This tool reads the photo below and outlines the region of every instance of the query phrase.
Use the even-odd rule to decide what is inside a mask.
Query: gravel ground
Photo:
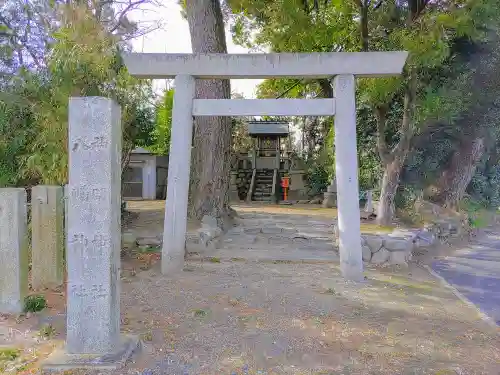
[[[495,374],[500,360],[500,340],[491,328],[478,319],[476,312],[460,302],[447,290],[428,278],[426,273],[418,269],[402,271],[368,271],[366,283],[359,285],[343,282],[336,267],[330,265],[266,264],[239,262],[189,263],[177,279],[162,277],[156,264],[153,269],[141,272],[124,280],[122,300],[123,330],[140,335],[144,341],[143,348],[126,367],[112,375],[132,374],[374,374]]]
[[[477,311],[465,305],[424,270],[413,264],[405,269],[366,269],[366,282],[359,284],[347,283],[342,279],[335,263],[306,264],[283,262],[255,262],[240,256],[215,258],[210,261],[187,261],[184,270],[174,277],[166,277],[160,274],[158,256],[143,253],[140,258],[122,259],[122,292],[121,299],[122,331],[140,336],[144,345],[124,367],[110,375],[181,375],[284,374],[289,375],[352,374],[441,374],[499,374],[500,342],[498,332],[479,319]],[[64,344],[64,312],[65,298],[63,290],[46,294],[50,308],[41,316],[0,319],[0,329],[14,329],[27,334],[9,343],[25,347],[19,361],[29,357],[33,364],[13,373],[20,375],[37,373],[37,362],[50,352],[51,347]],[[41,339],[37,332],[49,322],[52,328],[50,337]],[[64,374],[93,375],[100,372],[68,371]]]
[[[110,373],[114,375],[156,374],[160,375],[281,374],[497,374],[500,360],[500,341],[497,332],[478,318],[477,312],[456,299],[452,293],[433,280],[422,269],[412,268],[405,270],[368,270],[366,283],[356,284],[343,282],[335,266],[324,264],[263,264],[252,262],[189,262],[176,279],[161,276],[158,262],[151,269],[140,271],[139,261],[126,261],[124,265],[121,303],[122,307],[122,331],[138,335],[143,341],[143,347],[123,369]],[[52,322],[56,333],[50,340],[39,342],[41,360],[49,345],[62,345],[64,338],[64,318],[55,318]],[[64,296],[58,294],[59,302],[52,298],[50,314],[55,315],[64,301]],[[99,372],[71,371],[64,374],[93,375]],[[34,316],[15,326],[18,327],[33,322]],[[16,374],[35,374],[27,371]]]

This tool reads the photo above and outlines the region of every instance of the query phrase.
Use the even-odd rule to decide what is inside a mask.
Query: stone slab
[[[400,251],[395,251],[397,252],[392,252],[390,253],[389,262],[391,265],[396,265],[407,266],[408,262],[411,258],[411,253],[408,253]]]
[[[32,229],[32,287],[35,289],[41,289],[47,287],[59,286],[63,283],[64,267],[63,259],[64,249],[64,199],[63,188],[60,186],[48,186],[40,185],[32,188],[32,197],[31,201],[32,213],[31,225]]]
[[[364,245],[362,247],[362,255],[363,261],[368,262],[371,260],[372,254],[371,250],[368,246]]]
[[[377,252],[373,254],[371,259],[371,263],[380,265],[381,264],[382,264],[389,260],[390,256],[390,252],[388,251],[384,248],[382,248]]]
[[[389,251],[391,252],[395,251],[395,252],[399,251],[407,253],[411,253],[411,252],[413,248],[413,243],[411,239],[391,239],[387,238],[384,243],[384,248]]]
[[[49,374],[55,372],[83,369],[92,370],[99,370],[103,371],[116,370],[122,368],[131,357],[140,347],[139,339],[135,336],[127,335],[120,336],[120,342],[116,349],[112,352],[104,355],[88,354],[69,354],[63,349],[56,350],[41,364],[42,374]]]
[[[24,299],[28,290],[28,260],[27,237],[27,218],[26,191],[22,188],[4,188],[0,190],[0,313],[19,313],[23,311],[24,303]]]

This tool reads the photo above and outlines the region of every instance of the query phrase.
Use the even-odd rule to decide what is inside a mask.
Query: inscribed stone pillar
[[[105,353],[113,351],[119,343],[119,280],[121,231],[120,226],[121,135],[120,108],[109,99],[94,97],[86,98],[71,98],[69,108],[69,154],[68,251],[68,282],[67,349],[68,353]]]
[[[64,207],[63,188],[59,186],[46,186],[40,185],[32,188],[32,196],[31,200],[32,214],[31,218],[32,238],[32,288],[37,289],[62,285],[63,281],[64,267],[63,262],[64,240],[63,225]]]
[[[124,357],[129,356],[137,342],[131,338],[120,338],[120,256],[121,234],[120,212],[121,196],[121,138],[120,107],[110,99],[97,97],[71,98],[69,105],[69,177],[67,270],[68,275],[67,296],[67,334],[65,352],[55,353],[49,358],[44,367],[53,370],[72,368],[114,368],[121,367]]]
[[[22,188],[4,188],[0,190],[0,313],[6,313],[13,314],[23,312],[24,299],[26,295],[28,287],[28,260],[27,237],[27,218],[26,191]]]
[[[346,279],[357,281],[363,281],[363,269],[360,224],[357,147],[356,138],[355,79],[354,75],[337,75],[334,80],[336,106],[335,121],[335,152],[337,188],[339,247],[341,272]]]
[[[68,207],[69,201],[69,185],[67,184],[65,185],[64,186],[64,249],[65,259],[67,260],[68,239],[68,225],[69,211]]]
[[[182,270],[184,262],[187,221],[187,216],[190,170],[193,124],[192,108],[195,91],[195,78],[188,75],[180,75],[175,78],[175,91],[173,103],[171,139],[170,145],[167,193],[162,253],[162,273],[166,274]]]

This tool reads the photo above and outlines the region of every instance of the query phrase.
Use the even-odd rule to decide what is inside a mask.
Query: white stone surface
[[[334,75],[351,74],[362,76],[377,76],[398,75],[402,72],[408,53],[403,51],[386,52],[294,53],[252,54],[220,54],[212,53],[202,54],[126,53],[122,55],[130,75],[141,78],[173,78],[178,75],[191,75],[197,78],[228,78],[232,79],[245,78],[261,78],[290,77],[301,78],[305,77],[316,78],[329,78]]]
[[[32,188],[31,200],[32,214],[31,218],[32,238],[32,268],[31,272],[32,280],[31,282],[34,289],[40,289],[48,287],[58,286],[63,283],[64,267],[63,261],[64,247],[64,201],[63,188],[60,186],[53,186],[39,185]]]
[[[384,248],[382,248],[377,252],[373,254],[371,259],[371,263],[380,265],[385,263],[385,262],[389,260],[390,256],[390,252],[388,251]]]
[[[368,192],[367,190],[367,197],[364,209],[364,211],[368,213],[372,213],[374,212],[373,199],[373,191],[369,190]]]
[[[24,299],[27,293],[28,285],[28,261],[27,238],[27,220],[26,191],[21,188],[2,188],[0,191],[0,313],[21,313],[23,310]]]
[[[120,256],[121,234],[120,216],[121,193],[121,112],[119,106],[109,99],[97,97],[70,98],[69,109],[69,167],[68,240],[67,263],[68,271],[67,300],[67,330],[66,351],[70,354],[102,354],[115,352],[120,343]]]
[[[396,238],[392,239],[388,237],[387,237],[384,243],[384,247],[388,250],[390,251],[401,252],[411,253],[411,252],[413,248],[413,243],[411,238],[406,239],[404,238]]]
[[[367,246],[371,249],[372,253],[374,253],[380,250],[380,249],[383,245],[383,238],[379,236],[375,235],[363,235],[363,238]]]
[[[68,239],[68,224],[69,210],[68,206],[69,202],[69,185],[65,184],[63,189],[64,195],[64,251],[66,255],[66,259],[67,259]]]
[[[364,245],[363,247],[362,245],[362,257],[363,261],[368,262],[371,260],[372,254],[371,250],[368,246]]]
[[[355,75],[339,75],[334,78],[335,95],[337,103],[337,112],[335,118],[335,153],[337,189],[338,222],[340,266],[343,276],[347,279],[358,281],[363,281],[363,271],[360,224],[357,147],[356,138]]]
[[[172,123],[167,193],[163,239],[161,268],[163,274],[181,271],[184,263],[187,223],[187,216],[190,170],[193,127],[193,120],[192,111],[195,92],[195,80],[192,76],[180,75],[175,78],[175,90],[172,117]]]
[[[332,116],[335,112],[335,103],[334,99],[195,99],[193,107],[193,116],[252,116],[256,115],[261,116]]]
[[[389,260],[389,264],[394,265],[407,266],[408,262],[411,258],[411,252],[409,253],[401,251],[397,251],[395,252],[391,252],[390,255]]]

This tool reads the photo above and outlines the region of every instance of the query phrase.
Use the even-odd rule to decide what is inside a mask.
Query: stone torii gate
[[[355,77],[374,77],[398,75],[402,72],[408,53],[397,51],[393,52],[244,54],[159,54],[135,53],[123,54],[124,61],[131,75],[138,78],[156,79],[175,78],[175,88],[171,136],[169,168],[162,255],[162,272],[166,274],[182,269],[184,259],[193,123],[193,116],[250,116],[254,115],[281,116],[335,116],[335,151],[338,204],[338,221],[341,271],[345,278],[356,281],[363,280],[362,250],[361,246],[356,131]],[[327,78],[334,77],[334,99],[267,99],[259,100],[237,99],[195,99],[195,79],[255,79],[278,78]]]

